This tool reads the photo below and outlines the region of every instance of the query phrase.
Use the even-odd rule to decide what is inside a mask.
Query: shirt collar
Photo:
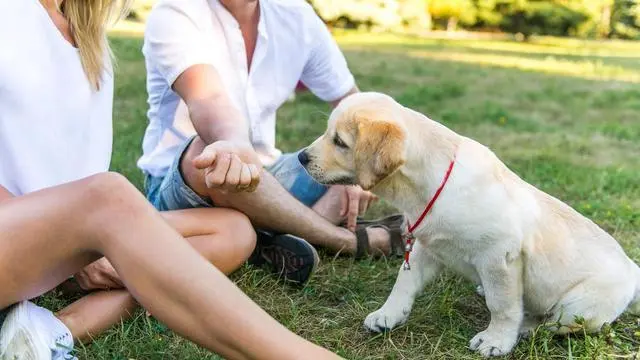
[[[264,0],[258,0],[258,2],[260,13],[258,25],[258,35],[264,38],[265,40],[268,39],[268,34],[265,17],[265,7]]]
[[[239,28],[239,25],[237,21],[229,11],[221,4],[219,0],[211,0],[212,9],[216,12],[223,23],[229,25]],[[260,12],[258,26],[257,28],[258,32],[258,36],[264,39],[268,39],[268,33],[264,13],[265,15],[265,9],[264,0],[258,0],[258,4]]]

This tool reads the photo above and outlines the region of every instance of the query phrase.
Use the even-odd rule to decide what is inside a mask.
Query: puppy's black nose
[[[303,150],[299,152],[298,157],[299,160],[302,165],[305,166],[309,163],[309,158],[305,150]]]

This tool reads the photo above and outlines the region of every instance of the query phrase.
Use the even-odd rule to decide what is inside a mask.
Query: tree
[[[428,30],[431,29],[431,17],[428,8],[428,0],[399,0],[399,14],[402,19],[403,24],[407,26]]]
[[[472,0],[431,0],[429,3],[429,12],[434,20],[442,22],[446,22],[446,27],[447,31],[455,31],[459,22],[464,24],[471,25],[476,21],[476,9]]]
[[[631,39],[640,37],[640,3],[636,0],[615,0],[611,12],[611,30],[608,37],[615,37]]]
[[[499,28],[503,18],[503,15],[496,9],[497,3],[501,0],[474,0],[473,3],[475,8],[476,14],[476,22],[472,27],[481,28]]]
[[[530,0],[497,0],[493,3],[494,7],[492,11],[498,13],[499,23],[499,28],[504,31],[523,35],[525,40],[534,34],[562,36],[566,36],[575,34],[579,25],[586,21],[589,17],[582,5],[582,0],[558,0],[554,1]]]

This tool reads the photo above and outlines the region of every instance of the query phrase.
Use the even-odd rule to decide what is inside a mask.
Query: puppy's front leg
[[[470,340],[470,349],[479,351],[484,357],[505,355],[510,352],[517,342],[519,329],[523,319],[523,299],[522,266],[520,257],[512,258],[508,255],[500,258],[485,258],[477,268],[484,289],[486,302],[491,314],[491,319],[488,327]]]
[[[370,330],[376,332],[385,331],[405,322],[411,310],[415,298],[423,289],[426,284],[431,281],[440,271],[441,265],[436,259],[432,257],[420,242],[417,240],[410,255],[410,270],[405,270],[401,268],[395,284],[390,295],[383,306],[378,310],[368,315],[364,322],[365,327]]]

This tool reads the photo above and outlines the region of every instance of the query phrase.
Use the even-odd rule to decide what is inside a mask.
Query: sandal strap
[[[368,235],[366,230],[370,228],[383,228],[389,235],[390,256],[402,256],[404,253],[404,243],[402,237],[405,218],[402,214],[397,214],[376,220],[359,220],[356,229],[356,235],[357,243],[355,259],[360,259],[369,255],[370,245]]]
[[[369,255],[369,248],[370,248],[368,235],[366,227],[357,227],[356,230],[356,238],[357,242],[355,258],[357,259],[361,259]]]
[[[389,229],[390,243],[390,249],[391,247],[390,255],[402,256],[404,253],[404,245],[402,237],[402,228]]]

